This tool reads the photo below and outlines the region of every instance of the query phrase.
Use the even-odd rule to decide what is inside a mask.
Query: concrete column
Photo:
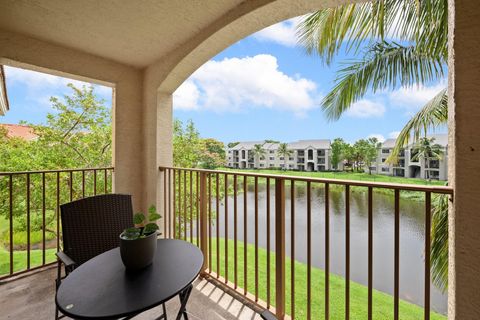
[[[479,199],[480,189],[480,135],[478,129],[480,122],[480,7],[477,1],[467,0],[449,0],[449,153],[448,163],[449,167],[449,180],[455,191],[455,198],[450,212],[449,223],[449,286],[448,290],[449,310],[449,320],[480,319],[480,203]]]

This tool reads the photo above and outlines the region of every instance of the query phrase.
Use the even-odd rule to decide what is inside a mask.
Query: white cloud
[[[289,47],[294,47],[297,42],[296,29],[298,25],[301,21],[302,17],[296,17],[291,19],[275,24],[269,27],[263,29],[254,34],[253,33],[253,37],[261,41],[272,42]]]
[[[77,87],[88,86],[94,86],[95,92],[100,98],[111,98],[112,94],[112,90],[110,87],[102,86],[81,81],[57,76],[39,72],[6,66],[5,67],[7,85],[19,85],[26,88],[28,98],[44,107],[49,107],[51,104],[49,100],[51,96],[65,94],[70,94],[71,90],[67,86],[67,84],[71,83]]]
[[[434,85],[430,86],[420,86],[402,87],[389,93],[388,97],[394,106],[401,108],[406,110],[407,114],[411,114],[417,111],[422,107],[430,100],[435,96],[444,88],[447,86],[446,81],[443,80],[438,83]]]
[[[370,100],[364,99],[354,103],[346,112],[347,116],[359,118],[363,118],[382,117],[385,112],[385,107],[383,104]]]
[[[198,106],[198,101],[200,96],[200,92],[195,84],[192,80],[187,80],[173,93],[173,101],[175,108],[179,109],[188,110],[193,110],[198,109],[199,105]]]
[[[389,138],[396,139],[400,133],[400,131],[393,131],[389,133]]]
[[[378,141],[383,143],[385,141],[385,137],[381,134],[371,134],[366,138],[377,138]]]
[[[309,110],[318,107],[320,100],[315,83],[298,75],[292,77],[279,70],[277,60],[273,55],[262,54],[251,57],[239,58],[226,58],[220,61],[209,61],[201,67],[181,86],[174,92],[174,107],[181,109],[207,109],[217,111],[238,111],[246,108],[259,107],[291,111],[298,115],[303,115]]]

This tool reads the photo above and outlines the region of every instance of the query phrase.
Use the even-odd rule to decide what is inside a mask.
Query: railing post
[[[284,319],[285,313],[285,180],[282,178],[275,178],[275,267],[275,271],[276,305],[276,315],[278,319]]]
[[[204,260],[202,268],[202,272],[205,272],[208,268],[208,239],[207,228],[208,224],[207,201],[209,201],[207,198],[207,173],[203,172],[200,172],[200,247],[202,252],[204,256]]]

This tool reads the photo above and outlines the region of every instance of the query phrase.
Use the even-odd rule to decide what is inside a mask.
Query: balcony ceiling
[[[138,67],[145,67],[174,49],[240,4],[242,0],[147,0],[135,1],[113,0],[88,0],[76,1],[54,0],[0,0],[0,28],[22,34],[48,42],[83,51],[122,63]]]

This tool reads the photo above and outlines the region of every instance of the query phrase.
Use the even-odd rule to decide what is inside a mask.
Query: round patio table
[[[64,279],[58,289],[56,296],[56,305],[63,314],[76,319],[107,319],[129,318],[164,303],[179,294],[181,306],[176,319],[180,319],[182,315],[187,319],[186,306],[192,287],[192,283],[199,274],[203,263],[203,253],[195,246],[182,240],[160,239],[157,245],[157,250],[153,264],[140,271],[134,272],[127,272],[121,260],[119,248],[115,248],[97,256],[78,267]],[[159,318],[166,319],[165,307],[163,305],[164,313]]]

